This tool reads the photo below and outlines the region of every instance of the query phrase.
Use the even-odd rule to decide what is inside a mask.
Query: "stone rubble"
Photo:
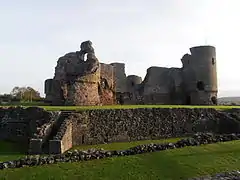
[[[233,171],[231,172],[227,172],[219,173],[211,176],[207,176],[194,178],[187,179],[190,180],[240,180],[240,171]]]
[[[69,123],[68,119],[65,119],[60,126],[60,127],[56,135],[56,136],[53,137],[54,140],[61,140],[63,137],[65,133],[70,122]]]
[[[240,140],[240,134],[234,134],[216,135],[209,133],[198,133],[191,137],[180,140],[175,143],[165,143],[157,144],[153,143],[144,145],[140,145],[130,148],[126,150],[113,151],[109,151],[102,149],[90,149],[86,151],[76,150],[69,151],[63,154],[51,155],[42,156],[38,155],[29,156],[29,155],[24,158],[22,158],[5,162],[0,162],[0,170],[11,168],[19,168],[24,167],[37,166],[47,164],[52,164],[62,162],[75,162],[91,160],[96,159],[100,159],[109,157],[126,156],[139,154],[167,150],[167,149],[182,148],[188,146],[197,146],[206,144],[210,144],[219,142],[223,142],[235,140]]]

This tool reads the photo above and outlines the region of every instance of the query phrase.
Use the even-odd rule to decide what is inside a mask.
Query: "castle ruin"
[[[45,81],[45,86],[46,102],[55,105],[110,105],[119,103],[122,104],[174,104],[197,105],[213,105],[217,104],[217,94],[218,90],[217,83],[216,56],[216,51],[214,46],[199,46],[190,48],[191,54],[185,54],[182,58],[182,68],[150,67],[147,69],[147,73],[144,79],[135,75],[131,75],[127,76],[125,72],[125,63],[114,63],[108,64],[100,63],[96,56],[91,41],[81,42],[80,51],[68,53],[58,59],[54,77]],[[85,56],[87,57],[85,61]]]

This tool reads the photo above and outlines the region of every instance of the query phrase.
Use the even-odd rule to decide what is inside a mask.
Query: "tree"
[[[19,99],[22,101],[29,101],[38,100],[42,97],[40,97],[40,93],[31,87],[19,87],[17,86],[13,88],[10,94],[14,97],[14,98]]]

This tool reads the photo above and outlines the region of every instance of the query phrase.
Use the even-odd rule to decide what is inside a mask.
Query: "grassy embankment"
[[[43,179],[57,179],[55,180],[68,179],[72,180],[81,179],[87,180],[108,179],[110,180],[115,179],[129,179],[133,180],[138,179],[156,179],[171,180],[191,177],[209,174],[213,174],[217,172],[232,170],[240,168],[240,141],[234,141],[230,142],[199,146],[200,147],[188,147],[180,149],[176,149],[159,152],[138,155],[125,157],[119,157],[76,163],[64,163],[27,168],[11,169],[0,171],[0,179],[7,179],[11,180],[16,179],[20,179],[24,180],[29,179],[33,180],[36,179],[42,180]],[[16,153],[16,147],[4,144],[0,144],[0,161],[12,159],[23,155]],[[150,141],[139,141],[141,142],[119,143],[115,143],[102,145],[98,145],[97,147],[112,150],[115,149],[125,149],[136,145],[149,143]],[[82,149],[87,149],[91,147],[95,147],[97,146],[83,146],[75,148]],[[13,154],[10,154],[11,148],[15,149]],[[175,141],[178,139],[170,139],[166,141]],[[162,140],[152,141],[151,142],[161,142]],[[2,150],[4,146],[6,150]],[[6,153],[7,150],[8,156]]]

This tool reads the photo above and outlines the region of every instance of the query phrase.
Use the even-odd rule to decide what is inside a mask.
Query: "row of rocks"
[[[43,156],[36,155],[34,156],[27,156],[21,159],[10,161],[0,163],[0,169],[15,168],[30,166],[37,166],[47,164],[51,164],[61,162],[74,162],[85,161],[95,159],[100,159],[108,157],[125,156],[140,154],[145,153],[154,152],[177,148],[182,148],[188,146],[196,146],[204,144],[208,144],[236,140],[240,140],[240,134],[234,134],[216,135],[209,133],[203,134],[195,134],[194,136],[180,140],[175,143],[170,143],[154,144],[154,143],[143,145],[139,145],[126,150],[114,151],[109,151],[102,149],[91,149],[86,151],[76,150],[67,152],[63,154]]]
[[[216,174],[211,176],[207,176],[194,178],[190,178],[189,180],[240,180],[240,169],[239,171],[225,172]]]

